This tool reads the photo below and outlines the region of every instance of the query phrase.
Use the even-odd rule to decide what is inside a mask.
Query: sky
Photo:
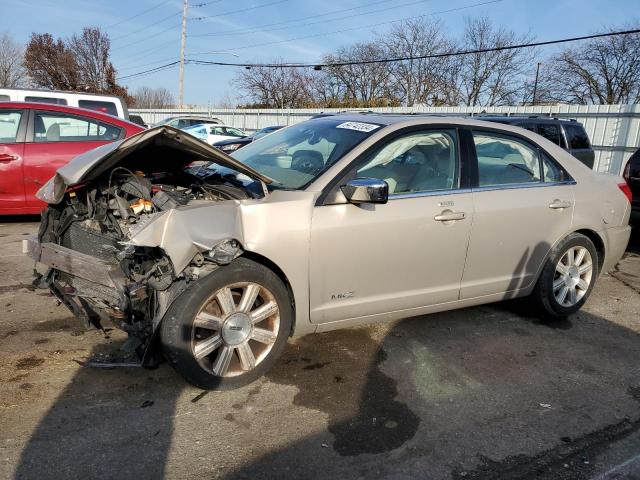
[[[439,19],[451,36],[461,36],[466,17],[483,16],[518,33],[528,33],[540,41],[595,33],[609,27],[621,27],[640,20],[637,0],[473,0],[213,0],[191,0],[188,13],[186,50],[187,58],[214,61],[241,62],[262,62],[278,60],[311,63],[318,62],[324,54],[353,43],[371,40],[376,33],[384,34],[397,20],[420,17]],[[0,33],[6,32],[17,41],[25,44],[33,31],[66,38],[88,26],[99,27],[109,34],[112,42],[112,61],[123,84],[133,91],[142,86],[165,87],[178,97],[178,65],[162,71],[126,78],[132,75],[179,60],[182,7],[182,0],[118,0],[102,1],[78,0],[0,0]],[[240,95],[233,82],[239,67],[185,65],[184,103],[202,106],[217,105],[229,99],[235,101]],[[543,56],[555,52],[558,47],[550,46],[540,52]]]

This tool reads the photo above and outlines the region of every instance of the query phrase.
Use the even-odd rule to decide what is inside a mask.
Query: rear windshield
[[[67,105],[67,101],[63,98],[47,97],[29,96],[25,96],[25,102],[33,102],[53,104],[60,105]]]
[[[79,107],[102,112],[102,113],[106,113],[114,116],[118,116],[117,108],[115,103],[106,101],[84,100],[79,100],[78,104]]]

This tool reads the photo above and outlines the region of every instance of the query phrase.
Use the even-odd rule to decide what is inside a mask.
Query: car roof
[[[480,119],[486,121],[508,123],[556,123],[556,122],[577,124],[576,120],[566,119],[561,119],[553,117],[527,116],[507,116],[479,115],[472,118]]]
[[[396,128],[436,125],[466,126],[523,134],[523,129],[516,124],[500,123],[490,121],[482,120],[480,118],[426,115],[398,114],[362,113],[350,114],[352,113],[336,114],[330,117],[324,117],[307,120],[307,122],[359,122],[369,124],[375,124],[383,127],[392,126]]]
[[[386,126],[402,123],[408,125],[448,124],[478,126],[496,128],[504,128],[508,130],[508,124],[515,123],[521,123],[520,120],[538,121],[538,118],[520,117],[488,117],[477,116],[473,117],[455,116],[443,116],[426,114],[422,114],[382,113],[347,113],[340,113],[330,116],[326,116],[310,119],[309,122],[326,122],[331,121],[371,123]],[[548,121],[557,121],[579,125],[576,121],[563,120],[565,121],[552,118],[545,118],[539,120]],[[499,122],[497,118],[512,119],[517,119],[517,122]],[[497,126],[496,122],[501,123],[501,126]]]
[[[114,98],[118,99],[125,103],[123,97],[118,95],[101,93],[89,92],[81,92],[65,90],[34,88],[20,88],[2,87],[0,90],[6,91],[42,93],[47,94],[53,93],[69,95],[84,96],[92,96]]]
[[[0,102],[0,109],[21,109],[42,110],[79,115],[90,117],[107,123],[116,124],[122,126],[126,125],[129,126],[133,125],[138,128],[142,128],[139,125],[119,117],[107,114],[94,110],[76,107],[48,103],[34,102]]]

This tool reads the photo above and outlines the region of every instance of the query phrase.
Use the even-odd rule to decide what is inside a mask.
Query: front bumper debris
[[[107,262],[101,259],[49,242],[40,244],[36,237],[31,237],[23,241],[23,252],[38,262],[49,267],[103,286],[122,290],[126,280],[122,271],[119,266]]]

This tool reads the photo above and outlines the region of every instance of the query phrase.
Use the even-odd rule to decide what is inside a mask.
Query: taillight
[[[630,203],[632,202],[632,194],[630,186],[625,182],[623,183],[619,183],[618,186],[620,189],[625,195]]]

